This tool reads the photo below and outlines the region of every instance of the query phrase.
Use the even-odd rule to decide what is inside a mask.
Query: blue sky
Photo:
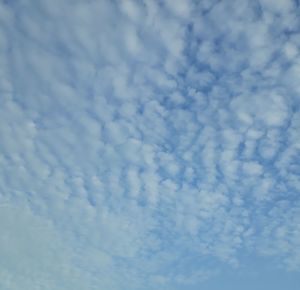
[[[196,290],[299,289],[300,276],[300,8],[297,0],[231,0],[225,1],[159,0],[40,0],[0,0],[0,275],[0,289],[21,290]]]

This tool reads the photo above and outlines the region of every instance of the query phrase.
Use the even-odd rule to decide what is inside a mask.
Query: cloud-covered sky
[[[293,0],[135,0],[0,0],[0,289],[7,290],[216,290],[278,289],[298,290],[300,281],[300,15],[299,1]]]

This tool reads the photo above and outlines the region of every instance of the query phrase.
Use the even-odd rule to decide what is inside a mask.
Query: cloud
[[[39,289],[189,289],[223,273],[224,266],[234,270],[243,264],[245,253],[250,253],[255,259],[265,255],[286,271],[300,269],[299,202],[299,83],[299,40],[297,5],[292,1],[200,1],[51,1],[36,3],[32,1],[1,1],[0,6],[0,102],[0,204],[1,226],[0,253],[2,258],[0,286],[14,290],[22,288]]]

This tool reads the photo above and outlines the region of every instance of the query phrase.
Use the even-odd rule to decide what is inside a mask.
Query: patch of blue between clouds
[[[300,282],[300,110],[300,35],[299,2],[291,0],[221,1],[163,0],[118,1],[48,0],[40,1],[22,0],[0,1],[0,288],[14,290],[24,289],[79,290],[84,289],[107,290],[166,290],[283,289],[296,290]]]

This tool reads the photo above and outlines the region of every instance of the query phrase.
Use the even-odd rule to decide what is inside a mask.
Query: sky
[[[300,4],[297,0],[0,0],[0,290],[183,290],[298,290],[300,283]]]

